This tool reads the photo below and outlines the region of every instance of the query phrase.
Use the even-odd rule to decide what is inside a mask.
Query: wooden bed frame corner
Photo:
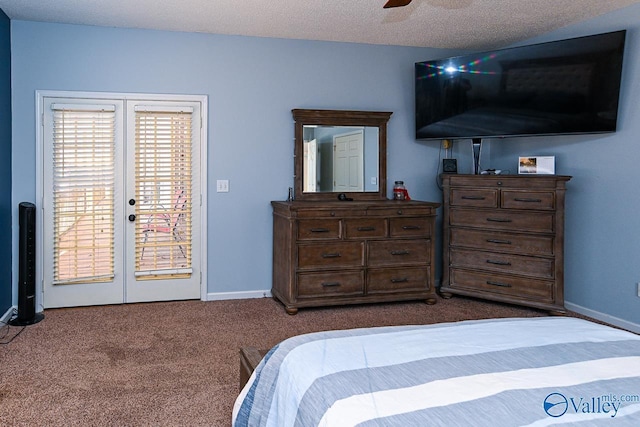
[[[248,381],[251,375],[268,350],[260,350],[255,347],[241,347],[240,350],[240,380],[239,387],[241,391]]]

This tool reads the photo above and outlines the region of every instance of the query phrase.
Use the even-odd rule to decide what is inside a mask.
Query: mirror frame
[[[349,198],[356,200],[386,200],[387,187],[386,183],[387,157],[387,124],[393,112],[339,110],[325,110],[293,109],[292,113],[295,121],[294,170],[294,200],[323,201],[337,201],[340,192],[327,192],[303,193],[303,186],[303,126],[308,125],[374,127],[378,127],[378,191],[366,192],[357,192],[343,193]]]

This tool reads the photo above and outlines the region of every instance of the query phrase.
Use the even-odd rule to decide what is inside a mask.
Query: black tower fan
[[[16,317],[10,320],[10,325],[19,326],[31,325],[40,322],[45,316],[41,313],[36,313],[35,308],[35,242],[36,206],[32,203],[22,201],[19,205],[19,239],[18,306],[18,312]]]

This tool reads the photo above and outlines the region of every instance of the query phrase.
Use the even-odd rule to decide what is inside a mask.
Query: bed
[[[384,327],[323,332],[301,335],[285,340],[270,350],[260,362],[234,403],[233,426],[366,426],[455,425],[494,426],[515,425],[540,426],[570,424],[632,426],[640,426],[640,335],[572,317],[531,318],[477,320],[429,325]]]

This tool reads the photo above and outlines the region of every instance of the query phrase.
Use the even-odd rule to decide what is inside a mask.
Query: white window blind
[[[190,275],[192,271],[192,204],[193,200],[192,187],[192,108],[164,108],[160,111],[153,107],[137,106],[135,110],[135,148],[136,214],[136,279],[141,280],[159,278],[164,275]]]
[[[53,209],[54,219],[53,266],[54,284],[111,280],[114,275],[114,161],[115,139],[115,106],[67,105],[53,103]]]

